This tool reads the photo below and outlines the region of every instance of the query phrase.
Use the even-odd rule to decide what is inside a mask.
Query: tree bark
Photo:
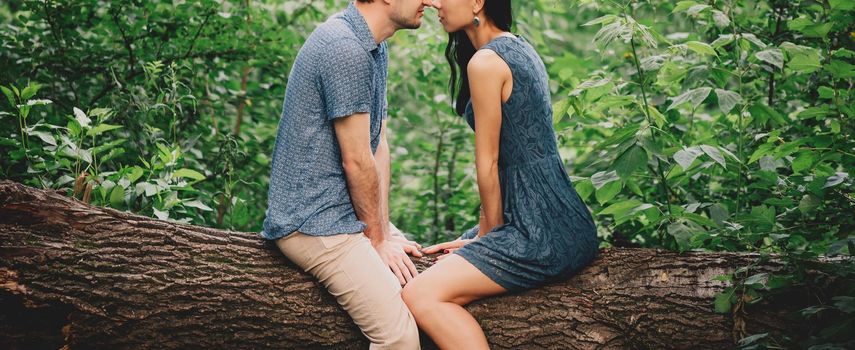
[[[110,209],[93,207],[53,191],[39,190],[8,181],[0,181],[0,349],[100,349],[153,348],[160,349],[367,348],[367,341],[322,286],[285,259],[272,243],[263,241],[257,233],[233,232],[162,221]],[[654,349],[719,349],[733,347],[734,315],[714,313],[713,296],[729,284],[712,278],[756,262],[760,255],[739,253],[670,252],[656,249],[603,249],[597,260],[572,279],[515,295],[500,296],[473,303],[466,307],[479,321],[494,348]],[[748,334],[764,332],[791,332],[800,325],[783,317],[808,301],[800,294],[748,306],[745,322]],[[761,262],[754,272],[776,272],[784,267],[779,261]],[[427,258],[417,262],[420,270],[427,267]],[[422,344],[433,347],[425,336]]]

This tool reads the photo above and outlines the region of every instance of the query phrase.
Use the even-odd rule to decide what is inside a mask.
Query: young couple
[[[572,186],[558,153],[554,132],[548,79],[543,62],[528,41],[510,32],[512,25],[511,0],[357,0],[316,28],[300,50],[290,74],[273,157],[268,206],[262,237],[274,241],[288,259],[317,278],[340,303],[371,343],[371,348],[419,349],[418,327],[427,333],[440,348],[488,348],[487,340],[477,321],[462,306],[488,296],[524,290],[573,275],[595,258],[599,249],[595,226],[589,211]],[[386,138],[388,49],[385,41],[398,30],[419,28],[426,7],[435,7],[445,30],[450,33],[446,55],[451,67],[451,88],[457,110],[475,131],[475,159],[481,206],[480,223],[456,240],[423,249],[407,239],[389,221],[390,153]],[[407,253],[417,257],[443,251],[436,264],[419,274]]]

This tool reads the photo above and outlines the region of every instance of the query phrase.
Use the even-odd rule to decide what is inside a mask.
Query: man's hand
[[[388,265],[399,281],[402,286],[409,282],[417,276],[418,272],[415,266],[407,255],[401,244],[387,240],[386,240],[376,244],[372,244],[383,262]]]
[[[401,245],[405,252],[415,257],[422,257],[423,255],[420,250],[422,246],[416,242],[408,240],[401,230],[398,229],[394,224],[390,222],[389,225],[389,229],[391,236],[390,240]]]

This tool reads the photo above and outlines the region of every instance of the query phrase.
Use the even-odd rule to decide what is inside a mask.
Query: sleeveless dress
[[[559,155],[553,125],[553,117],[546,69],[535,49],[521,37],[499,36],[483,47],[497,53],[508,64],[513,77],[513,88],[509,100],[502,104],[502,120],[499,150],[499,177],[502,194],[504,224],[496,227],[487,234],[455,251],[495,282],[511,292],[529,289],[551,281],[567,278],[577,273],[597,256],[599,243],[591,214],[573,187]],[[471,100],[467,105],[464,117],[473,130],[475,126]],[[476,237],[479,229],[477,225],[460,236],[467,239]]]

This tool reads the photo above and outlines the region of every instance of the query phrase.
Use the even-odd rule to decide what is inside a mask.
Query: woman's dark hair
[[[463,115],[467,104],[471,96],[468,78],[467,69],[468,64],[476,51],[473,44],[463,30],[456,31],[458,32],[449,33],[449,40],[446,48],[445,55],[451,69],[451,75],[449,85],[455,111],[458,115]],[[503,31],[511,31],[513,24],[513,20],[511,0],[485,0],[484,7],[484,12],[487,19],[482,18],[481,21],[490,21]]]

